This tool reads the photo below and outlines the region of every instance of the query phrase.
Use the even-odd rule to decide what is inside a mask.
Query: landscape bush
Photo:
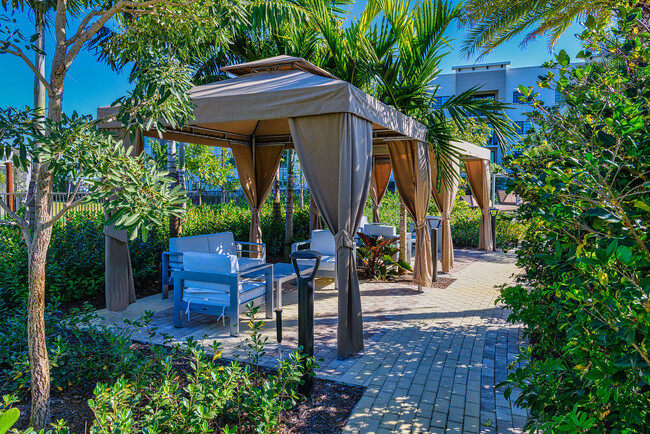
[[[650,254],[649,250],[650,200],[650,138],[647,121],[650,117],[650,31],[647,19],[650,10],[632,9],[622,2],[613,12],[617,22],[613,28],[603,27],[591,16],[586,21],[582,37],[584,48],[578,57],[587,61],[572,65],[563,50],[550,65],[554,69],[539,83],[543,87],[556,87],[564,102],[561,106],[549,107],[540,102],[531,89],[520,88],[537,111],[530,115],[538,130],[528,138],[520,157],[508,164],[514,172],[513,188],[523,199],[520,216],[531,221],[518,254],[518,262],[526,271],[521,284],[502,288],[501,300],[512,312],[508,320],[526,324],[525,336],[531,339],[529,348],[523,351],[504,385],[506,398],[515,387],[522,390],[515,403],[530,412],[525,429],[535,432],[596,432],[619,433],[647,432],[650,425]]]
[[[89,405],[96,419],[90,427],[90,433],[129,433],[154,432],[183,434],[212,432],[265,433],[274,432],[278,426],[281,413],[292,407],[299,398],[296,389],[304,373],[313,374],[314,360],[292,351],[276,371],[265,371],[260,368],[259,361],[265,350],[266,340],[261,336],[263,321],[257,319],[258,309],[249,303],[247,317],[252,333],[245,338],[241,346],[248,356],[249,363],[220,361],[221,345],[215,342],[208,350],[198,341],[189,338],[184,345],[133,347],[131,339],[136,332],[150,342],[159,332],[151,323],[152,313],[148,312],[136,321],[125,321],[125,326],[116,330],[93,325],[94,315],[87,310],[61,315],[57,306],[48,306],[47,317],[52,383],[55,395],[73,387],[78,395],[90,387],[94,393]],[[0,415],[26,398],[30,387],[29,366],[26,356],[26,334],[22,312],[4,312],[0,324],[0,396],[4,397],[0,405]],[[64,421],[58,421],[50,432],[60,434],[69,433]],[[20,433],[25,434],[34,432],[28,429]],[[163,336],[169,345],[171,338]]]

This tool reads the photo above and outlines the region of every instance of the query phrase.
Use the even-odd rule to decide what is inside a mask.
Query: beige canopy
[[[254,214],[270,188],[269,174],[277,167],[281,152],[277,152],[278,147],[295,148],[302,164],[306,180],[318,209],[335,236],[337,252],[338,326],[338,354],[344,357],[363,349],[363,330],[360,295],[353,252],[353,233],[359,225],[370,186],[373,153],[387,155],[389,144],[391,160],[400,162],[401,170],[394,171],[399,188],[415,188],[408,205],[409,210],[419,223],[426,211],[430,186],[428,155],[423,144],[426,140],[426,128],[421,124],[345,82],[336,78],[302,59],[281,56],[225,68],[239,77],[190,89],[190,95],[195,106],[194,120],[182,128],[170,128],[163,135],[162,139],[233,148],[242,147],[246,152],[235,152],[235,160],[242,184]],[[432,266],[430,249],[423,236],[417,238],[416,253],[420,257],[416,263],[415,274],[421,286],[431,285]],[[108,119],[118,111],[116,107],[103,107],[98,110],[98,118]],[[259,219],[253,218],[251,222],[251,238],[260,239]],[[103,128],[120,128],[120,123],[107,121]],[[144,136],[159,137],[155,131],[143,131]],[[262,156],[259,151],[266,147],[273,147]]]

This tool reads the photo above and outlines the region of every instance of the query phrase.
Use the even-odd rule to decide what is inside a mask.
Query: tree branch
[[[75,201],[71,201],[67,202],[59,212],[48,221],[41,226],[41,229],[47,229],[55,223],[62,218],[65,213],[79,205],[83,200],[83,198]]]
[[[1,208],[11,217],[15,220],[17,225],[21,227],[27,227],[26,221],[18,216],[15,212],[12,211],[9,207],[4,201],[0,200],[0,208]]]
[[[160,5],[171,6],[186,6],[198,2],[198,0],[191,0],[182,2],[166,0],[148,0],[139,2],[120,0],[111,7],[103,12],[97,11],[91,13],[84,18],[76,34],[71,38],[72,42],[66,40],[66,45],[71,45],[70,49],[66,55],[65,60],[66,68],[69,67],[85,43],[101,30],[109,20],[119,13],[125,11],[134,12]],[[86,26],[93,17],[100,17],[85,31],[81,25]]]
[[[22,50],[19,47],[8,41],[4,41],[14,50],[6,49],[5,48],[4,52],[14,55],[22,59],[33,72],[38,79],[44,86],[48,92],[48,94],[51,93],[51,86],[30,59],[26,57]]]

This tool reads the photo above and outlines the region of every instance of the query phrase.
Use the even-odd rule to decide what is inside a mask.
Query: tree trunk
[[[35,46],[39,49],[34,51],[34,58],[35,66],[43,77],[45,77],[45,54],[43,54],[45,49],[44,34],[44,16],[37,13],[35,19],[35,30],[38,37],[35,42]],[[32,228],[35,221],[35,192],[38,173],[38,161],[32,161],[32,165],[28,187],[26,207],[26,220]],[[35,74],[34,79],[34,108],[44,119],[46,104],[46,90],[44,86]]]
[[[275,221],[280,221],[281,217],[281,197],[280,190],[279,169],[276,175],[274,185],[274,196],[272,212],[274,222]]]
[[[304,208],[304,177],[302,171],[302,167],[301,170],[300,175],[299,180],[300,178],[299,187],[299,205],[300,209]]]
[[[294,150],[288,150],[287,161],[287,180],[286,203],[286,218],[285,241],[285,259],[288,259],[291,249],[291,245],[293,241],[293,206],[294,208],[293,199],[294,175]]]
[[[406,248],[410,248],[410,246],[406,246],[406,229],[407,223],[406,212],[406,208],[404,204],[400,198],[400,225],[399,240],[400,244],[398,260],[405,260],[406,258],[405,251],[406,253]],[[403,274],[406,270],[400,269],[399,273]]]
[[[167,152],[167,164],[169,176],[175,180],[170,186],[171,189],[178,185],[178,177],[176,143],[175,141],[168,141]],[[170,216],[170,237],[175,238],[182,236],[181,218],[176,216]]]
[[[221,153],[221,165],[224,169],[225,168],[227,164],[227,156],[226,151],[227,150],[222,148]],[[225,188],[226,186],[225,184],[221,186],[222,202],[223,203],[227,202],[226,201],[226,192]]]
[[[47,427],[50,421],[50,379],[49,360],[46,343],[44,316],[45,304],[45,282],[46,260],[51,237],[52,227],[42,229],[43,225],[50,219],[52,180],[52,174],[47,167],[42,167],[39,171],[36,188],[35,209],[35,222],[32,240],[28,248],[28,282],[29,286],[27,330],[28,334],[28,346],[31,371],[31,393],[32,399],[31,408],[30,425],[37,430]]]

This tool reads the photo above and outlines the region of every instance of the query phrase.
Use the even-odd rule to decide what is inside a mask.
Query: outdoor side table
[[[289,263],[275,263],[273,266],[273,278],[274,288],[276,291],[276,302],[275,309],[282,309],[282,284],[290,280],[296,279],[297,276],[293,264]],[[313,269],[313,265],[306,265],[302,266],[299,266],[301,274],[309,274]]]

